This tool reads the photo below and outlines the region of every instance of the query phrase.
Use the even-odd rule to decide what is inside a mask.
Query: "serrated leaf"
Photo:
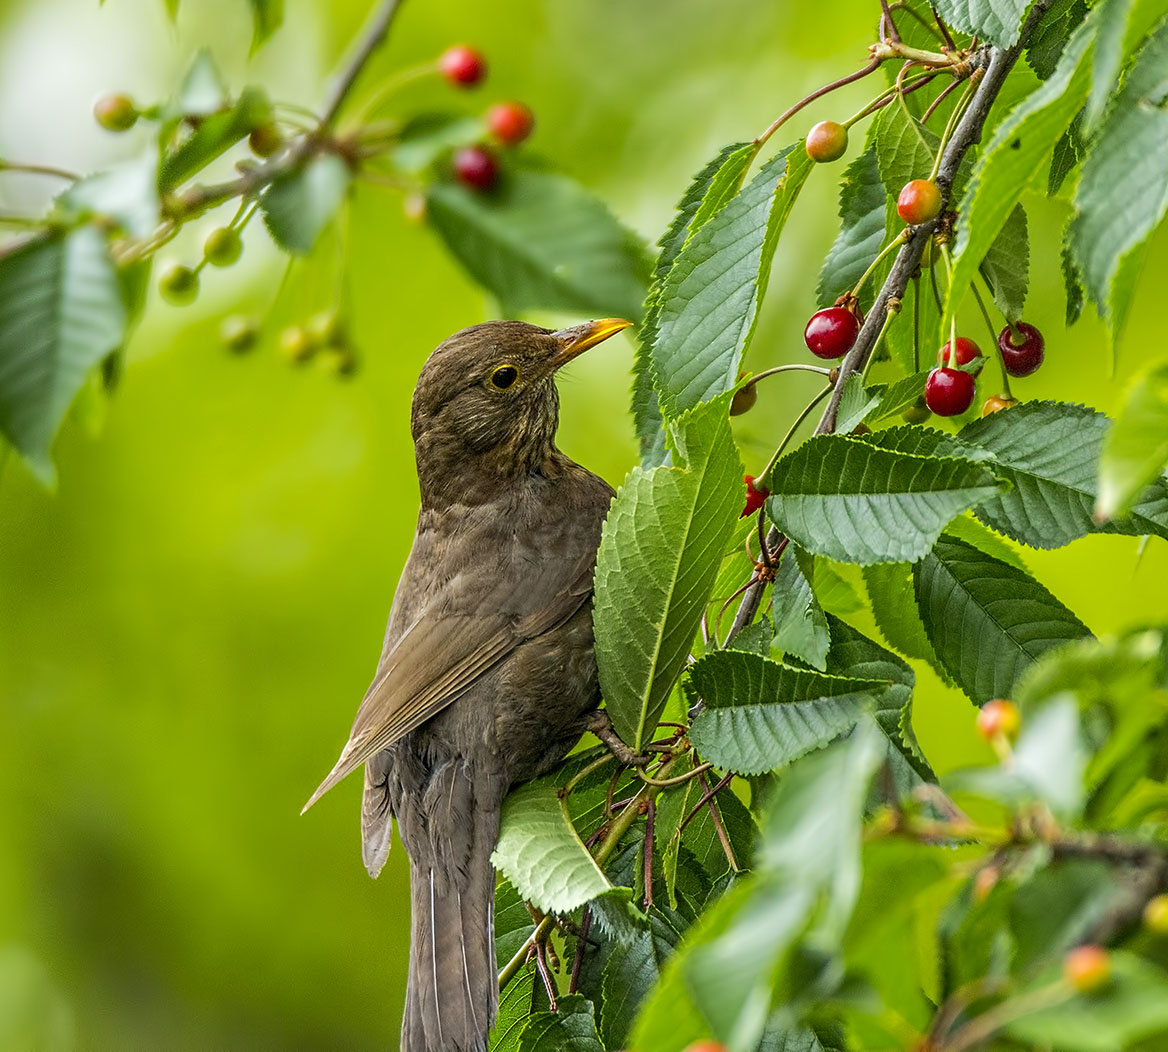
[[[160,205],[157,183],[158,160],[155,152],[151,150],[140,158],[85,177],[72,184],[56,201],[72,222],[84,221],[97,217],[113,220],[122,231],[142,238],[152,233],[160,222]]]
[[[876,147],[879,172],[888,194],[896,198],[906,183],[914,179],[928,179],[939,144],[939,138],[933,131],[914,118],[908,117],[900,106],[894,104],[885,107],[877,117]]]
[[[1003,48],[1011,47],[1018,41],[1024,15],[1030,6],[1032,0],[935,0],[934,6],[946,22],[953,27]]]
[[[978,705],[995,697],[1011,697],[1014,685],[1029,666],[1044,653],[1068,641],[1091,635],[1084,624],[1030,575],[955,538],[942,535],[929,554],[914,567],[915,593],[924,626],[933,649],[959,687]]]
[[[253,15],[253,27],[252,52],[256,50],[282,25],[284,12],[284,0],[249,0]]]
[[[592,1003],[579,994],[569,994],[558,999],[556,1011],[535,1013],[529,1019],[520,1034],[518,1048],[520,1052],[605,1052],[596,1030]]]
[[[846,378],[838,408],[835,429],[838,434],[847,434],[867,418],[871,411],[877,407],[880,401],[880,394],[865,387],[860,373],[854,371]]]
[[[632,942],[617,947],[610,956],[604,972],[604,998],[601,1016],[601,1028],[606,1048],[623,1048],[644,996],[657,984],[666,961],[673,953],[687,927],[676,914],[653,907],[649,912],[649,924]]]
[[[324,229],[333,219],[345,198],[350,182],[350,172],[344,161],[334,154],[321,154],[302,167],[276,179],[260,197],[260,204],[268,230],[280,246],[295,254],[309,254]]]
[[[769,161],[737,195],[687,239],[665,279],[658,298],[657,335],[651,352],[654,383],[665,415],[674,415],[733,388],[741,358],[751,339],[768,280],[776,242],[812,164],[805,151],[796,144]]]
[[[793,552],[781,560],[772,591],[772,603],[773,633],[768,641],[768,650],[779,654],[792,654],[823,672],[831,639],[825,615],[812,590],[811,584]]]
[[[693,665],[690,678],[706,705],[692,723],[690,737],[701,758],[721,768],[749,775],[778,769],[808,752],[822,747],[854,726],[875,705],[875,696],[889,687],[887,681],[830,676],[785,665],[754,655],[735,651],[719,651],[707,655]]]
[[[604,203],[569,177],[549,172],[521,170],[509,173],[491,193],[485,194],[452,182],[436,182],[427,190],[427,219],[456,258],[473,277],[499,298],[509,315],[533,308],[553,309],[640,319],[647,275],[644,252],[636,237],[616,220]]]
[[[532,962],[522,969],[500,994],[497,1017],[489,1038],[488,1052],[518,1052],[520,1035],[534,1009],[533,991],[536,980],[536,967]]]
[[[780,460],[773,471],[767,513],[785,535],[807,550],[845,562],[862,564],[913,561],[925,554],[946,524],[959,513],[995,495],[999,484],[991,472],[979,464],[950,457],[922,457],[876,447],[873,443],[842,436],[817,436]]]
[[[1079,164],[1085,149],[1077,130],[1079,122],[1077,118],[1055,145],[1051,160],[1047,190],[1048,196],[1053,197],[1058,193],[1070,172]]]
[[[729,428],[728,394],[683,415],[671,427],[675,466],[662,466],[647,471],[635,467],[614,499],[605,523],[597,559],[594,608],[597,661],[602,691],[617,733],[636,749],[649,740],[688,654],[738,512],[742,470]]]
[[[554,787],[546,779],[524,785],[510,793],[504,802],[499,839],[491,858],[492,864],[509,879],[522,897],[545,912],[565,913],[610,890],[612,886],[578,836]]]
[[[885,238],[887,197],[877,161],[875,145],[869,147],[853,161],[844,172],[840,190],[839,209],[841,228],[820,270],[817,293],[819,306],[828,307],[843,292],[852,288],[882,247]]]
[[[1135,6],[1135,0],[1103,0],[1098,4],[1097,25],[1097,35],[1094,50],[1090,91],[1082,116],[1084,133],[1089,137],[1107,105],[1114,95],[1119,81],[1124,55],[1124,40],[1128,21]]]
[[[1168,87],[1163,73],[1168,61],[1168,21],[1164,22],[1142,47],[1129,74],[1116,95],[1084,161],[1074,201],[1077,212],[1069,227],[1068,238],[1087,295],[1110,326],[1114,344],[1122,327],[1136,267],[1121,266],[1137,254],[1168,211]],[[1120,0],[1110,0],[1099,11],[1109,11]]]
[[[1098,490],[1097,474],[1102,445],[1111,425],[1107,417],[1089,408],[1065,403],[1036,401],[1023,403],[969,423],[959,434],[960,442],[984,450],[994,457],[995,471],[1013,487],[981,502],[976,509],[977,517],[995,530],[1037,549],[1057,547],[1092,532],[1114,532],[1132,535],[1155,534],[1168,537],[1168,484],[1160,479],[1145,491],[1126,519],[1097,526],[1092,514]]]
[[[1110,519],[1127,515],[1134,504],[1163,473],[1168,465],[1168,359],[1155,364],[1140,374],[1130,386],[1123,410],[1104,440],[1099,467],[1099,481],[1096,512],[1101,518]]]
[[[215,111],[202,118],[189,134],[176,145],[167,147],[161,158],[158,177],[159,189],[164,192],[176,188],[245,137],[258,125],[271,118],[271,102],[261,88],[249,87],[243,90],[235,104],[229,108]]]
[[[881,392],[879,403],[865,416],[865,422],[875,423],[901,413],[914,404],[923,396],[924,388],[930,370],[923,370],[905,377],[889,385]]]
[[[978,158],[962,200],[956,228],[956,253],[951,281],[946,296],[942,326],[946,331],[971,280],[1036,172],[1045,169],[1052,151],[1082,106],[1087,94],[1088,64],[1085,59],[1094,38],[1094,23],[1089,19],[1079,26],[1068,42],[1052,75],[1005,117]]]
[[[945,682],[950,683],[951,679],[935,653],[928,638],[915,601],[912,565],[908,563],[885,563],[863,567],[863,576],[875,622],[884,639],[894,648],[908,658],[927,662]]]
[[[981,271],[990,287],[994,300],[1002,314],[1011,321],[1017,321],[1021,316],[1027,294],[1029,278],[1029,244],[1026,214],[1021,205],[1016,205],[987,252],[982,264]]]
[[[1027,48],[1027,59],[1034,72],[1042,79],[1046,79],[1053,71],[1070,35],[1086,16],[1088,8],[1084,0],[1056,0],[1044,13],[1030,36]]]
[[[679,202],[673,219],[658,243],[659,250],[653,273],[653,281],[646,298],[643,322],[638,332],[638,342],[634,364],[634,382],[632,396],[632,410],[636,432],[641,443],[642,467],[656,467],[665,460],[664,430],[656,391],[653,386],[651,352],[657,333],[659,299],[664,281],[687,237],[721,208],[740,186],[745,173],[759,149],[755,143],[735,143],[724,147],[692,180]]]
[[[175,105],[179,113],[199,117],[205,117],[224,109],[230,104],[226,85],[210,51],[203,47],[197,53],[181,84]]]
[[[120,283],[104,236],[93,226],[83,226],[70,232],[41,235],[0,256],[0,430],[43,483],[50,486],[56,478],[49,448],[63,418],[90,370],[123,343],[127,321]]]

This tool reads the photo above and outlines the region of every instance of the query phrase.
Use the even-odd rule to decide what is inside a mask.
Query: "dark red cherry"
[[[1015,377],[1024,377],[1032,374],[1040,367],[1044,359],[1045,341],[1039,330],[1034,326],[1018,320],[1012,328],[1008,325],[999,332],[998,343],[1006,373]],[[1013,329],[1017,331],[1019,339],[1016,339]]]
[[[960,370],[943,367],[938,367],[931,370],[926,381],[924,396],[927,407],[934,413],[940,416],[954,416],[959,415],[969,409],[974,399],[976,383],[973,376]]]
[[[855,315],[845,307],[831,307],[819,311],[812,315],[806,325],[804,335],[806,344],[813,354],[822,359],[838,359],[847,353],[854,343],[859,331],[859,323]]]

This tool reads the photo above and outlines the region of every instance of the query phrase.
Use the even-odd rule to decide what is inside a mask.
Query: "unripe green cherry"
[[[848,146],[848,131],[845,126],[833,121],[824,121],[815,125],[809,132],[805,141],[805,149],[808,156],[814,161],[820,163],[832,162],[840,158],[846,153]]]
[[[277,152],[283,144],[283,138],[274,124],[270,122],[266,122],[253,128],[249,135],[248,140],[249,147],[256,156],[266,158]]]
[[[329,345],[322,350],[322,357],[325,367],[339,377],[350,377],[357,371],[358,363],[356,357],[351,348],[339,345]]]
[[[173,305],[185,305],[194,301],[199,292],[199,278],[197,273],[191,268],[181,264],[172,264],[163,271],[159,281],[159,291],[163,298]]]
[[[284,329],[280,334],[278,342],[280,353],[294,364],[303,364],[312,358],[317,349],[317,345],[306,327],[301,325],[293,325]]]
[[[1168,936],[1168,894],[1159,894],[1148,901],[1143,911],[1143,920],[1145,925],[1152,933],[1162,936]]]
[[[218,267],[224,267],[232,265],[239,259],[242,252],[242,241],[238,231],[231,227],[220,227],[211,231],[204,243],[204,257],[208,263]]]
[[[339,313],[332,309],[320,312],[312,317],[307,324],[308,332],[318,346],[343,346],[346,342],[346,335],[344,322]]]
[[[107,130],[117,132],[129,130],[137,121],[139,113],[132,99],[124,94],[118,93],[106,95],[98,99],[93,110],[96,121]]]
[[[230,350],[237,353],[243,353],[255,346],[259,335],[259,327],[253,318],[241,315],[231,315],[224,319],[220,326],[219,334],[222,342]]]

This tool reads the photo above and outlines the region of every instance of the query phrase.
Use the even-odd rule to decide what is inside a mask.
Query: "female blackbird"
[[[599,700],[591,618],[593,572],[602,523],[613,494],[609,485],[562,454],[553,444],[559,415],[554,371],[583,351],[631,324],[609,318],[555,332],[518,322],[490,322],[465,329],[443,342],[426,361],[414,393],[411,418],[422,504],[413,545],[395,595],[380,662],[337,764],[304,809],[361,764],[365,764],[362,831],[365,868],[376,877],[388,856],[392,815],[410,859],[412,924],[408,985],[401,1045],[403,1052],[484,1052],[498,1003],[493,924],[494,873],[489,860],[497,839],[501,804],[511,785],[547,772],[569,752]]]

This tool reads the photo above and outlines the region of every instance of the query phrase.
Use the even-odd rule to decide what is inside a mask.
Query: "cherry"
[[[1021,335],[1021,342],[1016,342],[1011,326],[1007,325],[998,335],[998,344],[1006,372],[1013,377],[1024,377],[1032,374],[1040,367],[1044,359],[1045,340],[1039,330],[1034,326],[1018,320],[1013,327]]]
[[[1000,879],[1001,874],[999,869],[995,866],[986,866],[979,870],[975,876],[972,888],[972,898],[975,903],[980,904],[986,900]]]
[[[958,337],[956,341],[956,365],[966,365],[972,362],[976,362],[976,367],[971,374],[975,376],[979,375],[984,365],[984,358],[976,342],[966,337]],[[949,365],[950,341],[946,341],[938,353],[938,365]]]
[[[1156,935],[1168,935],[1168,894],[1159,894],[1148,901],[1143,911],[1143,920],[1146,927]]]
[[[128,130],[136,123],[139,113],[132,99],[124,94],[109,94],[98,99],[93,108],[95,118],[99,125],[109,131],[120,132]]]
[[[453,163],[454,174],[460,182],[474,189],[484,192],[491,190],[495,184],[498,176],[498,165],[493,155],[482,146],[469,146],[460,149],[454,154]]]
[[[848,308],[835,306],[821,310],[812,315],[805,328],[804,336],[806,344],[813,354],[822,359],[836,359],[844,356],[854,343],[859,331],[859,321]]]
[[[730,407],[729,415],[734,416],[741,415],[749,411],[757,403],[757,388],[755,384],[749,384],[738,389],[733,396]],[[744,379],[747,374],[743,372],[739,372],[738,381]]]
[[[931,412],[925,403],[923,398],[919,398],[915,403],[903,411],[902,417],[906,422],[911,424],[922,423],[928,420],[931,415]]]
[[[703,1040],[690,1044],[683,1052],[728,1052],[727,1046],[712,1040]]]
[[[438,69],[442,76],[455,87],[468,88],[477,85],[486,75],[486,62],[481,53],[465,45],[456,45],[446,50],[438,59]]]
[[[239,259],[242,252],[242,241],[237,230],[231,227],[220,227],[211,231],[204,243],[204,257],[208,263],[218,267],[225,267],[233,264]]]
[[[975,391],[975,380],[973,376],[960,370],[943,367],[938,367],[931,370],[926,381],[924,394],[925,402],[929,410],[940,416],[954,416],[965,412],[973,402]]]
[[[744,478],[746,489],[746,504],[739,518],[745,518],[757,512],[763,505],[770,494],[768,488],[755,482],[755,477],[748,474]]]
[[[237,353],[243,353],[252,348],[258,340],[259,330],[258,326],[254,320],[248,317],[240,315],[233,315],[225,318],[221,324],[219,332],[220,338],[224,345],[230,350]]]
[[[808,156],[814,161],[820,163],[836,161],[846,153],[848,145],[848,131],[845,126],[833,121],[823,121],[812,127],[805,140],[805,148]]]
[[[336,310],[326,310],[315,315],[307,322],[307,329],[314,342],[319,346],[343,347],[347,342],[344,321]]]
[[[199,276],[192,268],[179,264],[171,264],[162,274],[159,280],[159,290],[164,299],[175,305],[183,305],[191,303],[197,296],[199,289]]]
[[[257,157],[266,158],[277,152],[283,144],[283,138],[274,124],[269,121],[256,126],[250,133],[248,139],[249,148]]]
[[[357,371],[357,359],[351,348],[341,345],[331,345],[324,348],[322,353],[325,366],[338,377],[349,377]]]
[[[490,133],[501,143],[508,146],[517,145],[529,137],[534,127],[534,116],[530,108],[522,103],[512,101],[496,104],[488,109],[485,116],[485,122]]]
[[[279,336],[279,348],[281,353],[292,362],[296,364],[301,364],[308,361],[314,354],[318,346],[305,326],[299,325],[293,325],[284,329]]]
[[[1021,717],[1017,706],[1011,701],[1004,699],[995,699],[985,703],[979,710],[976,720],[977,730],[985,740],[992,741],[1000,736],[1009,741],[1015,740],[1020,729]]]
[[[1003,395],[989,396],[983,405],[980,416],[984,417],[1001,410],[1017,404],[1017,400]]]
[[[930,180],[916,179],[906,184],[900,192],[897,203],[897,211],[901,218],[911,225],[919,225],[933,219],[939,214],[941,206],[940,190],[936,184]]]
[[[1088,944],[1077,947],[1068,952],[1063,961],[1063,972],[1066,979],[1078,993],[1090,993],[1100,990],[1109,982],[1111,975],[1111,960],[1107,950],[1101,946]]]

